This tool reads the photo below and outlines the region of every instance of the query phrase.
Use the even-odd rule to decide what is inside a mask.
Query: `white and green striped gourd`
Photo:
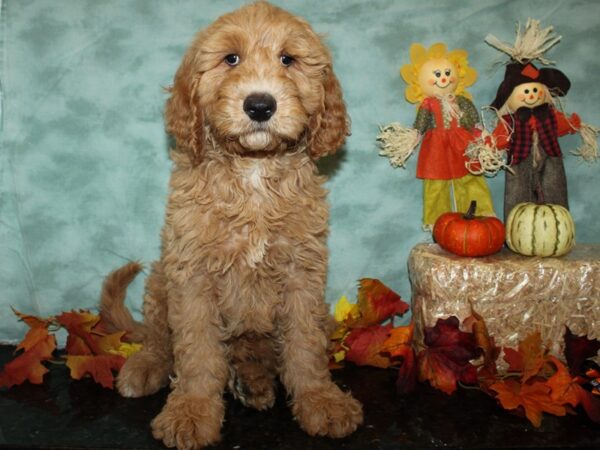
[[[575,244],[575,226],[572,218],[568,210],[562,206],[551,204],[519,203],[510,212],[506,222],[506,243],[511,250],[517,253],[528,256],[560,256],[569,252]]]

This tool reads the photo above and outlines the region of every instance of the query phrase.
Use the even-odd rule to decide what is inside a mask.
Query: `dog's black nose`
[[[263,122],[269,120],[275,112],[277,108],[276,100],[268,93],[252,93],[244,100],[243,108],[248,117],[254,121]]]

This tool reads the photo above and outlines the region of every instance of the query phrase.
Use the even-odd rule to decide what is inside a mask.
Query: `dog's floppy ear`
[[[189,50],[176,73],[173,86],[168,89],[171,95],[166,104],[165,111],[166,130],[175,140],[177,151],[187,154],[192,165],[198,165],[203,155],[204,138],[203,119],[202,112],[197,99],[197,88],[202,73],[195,72],[193,63],[194,55]]]
[[[344,103],[340,84],[333,71],[330,65],[326,67],[325,79],[323,84],[324,92],[320,110],[311,118],[309,125],[310,134],[309,139],[310,154],[315,159],[335,152],[343,144],[346,137],[349,133],[349,121]]]

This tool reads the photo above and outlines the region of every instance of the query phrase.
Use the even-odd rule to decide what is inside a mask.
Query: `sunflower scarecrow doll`
[[[496,96],[490,107],[498,115],[498,122],[491,136],[484,135],[469,149],[469,153],[485,171],[492,172],[503,167],[507,169],[505,175],[504,216],[508,217],[513,207],[520,203],[532,202],[556,204],[568,208],[567,185],[561,149],[557,138],[567,134],[580,133],[583,143],[581,147],[572,153],[581,157],[589,163],[598,159],[597,128],[583,123],[577,114],[567,115],[563,113],[559,99],[567,94],[572,84],[564,73],[553,67],[536,67],[532,62],[536,60],[545,65],[553,64],[543,54],[560,40],[561,36],[555,34],[552,27],[541,29],[539,21],[528,19],[524,31],[518,26],[514,45],[506,44],[490,34],[485,39],[488,44],[510,56],[510,60],[506,65],[504,78],[498,88]],[[497,164],[493,167],[487,167],[486,161],[498,160],[504,150],[505,164]]]
[[[466,212],[472,200],[476,200],[479,215],[494,215],[490,193],[484,177],[471,173],[466,166],[470,159],[464,154],[468,146],[481,132],[480,117],[466,89],[476,81],[477,72],[468,65],[468,55],[465,50],[457,49],[449,51],[444,43],[437,43],[427,49],[421,44],[415,43],[410,46],[410,63],[403,66],[399,72],[406,83],[405,97],[408,102],[417,104],[418,109],[413,128],[405,127],[398,123],[392,123],[382,128],[377,138],[381,145],[380,155],[389,157],[391,165],[404,168],[407,160],[420,143],[420,150],[417,164],[416,177],[423,180],[423,228],[430,231],[439,215],[449,211]]]

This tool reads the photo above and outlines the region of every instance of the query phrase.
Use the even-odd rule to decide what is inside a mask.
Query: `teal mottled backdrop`
[[[244,2],[204,0],[171,1],[147,0],[1,0],[1,73],[2,119],[0,150],[0,341],[14,341],[22,337],[24,328],[11,313],[10,304],[26,313],[48,315],[74,308],[86,308],[95,306],[103,275],[130,259],[150,262],[159,254],[159,232],[162,224],[170,166],[162,118],[165,91],[194,32]],[[328,173],[332,209],[330,245],[331,254],[327,301],[333,303],[343,294],[354,299],[357,278],[378,277],[405,298],[411,298],[406,263],[410,247],[429,238],[420,228],[422,184],[414,177],[416,158],[411,159],[406,170],[394,169],[379,155],[375,140],[379,125],[394,121],[412,124],[415,108],[404,101],[399,67],[408,62],[408,47],[413,41],[429,45],[438,41],[469,51],[471,64],[480,72],[479,81],[471,90],[478,107],[491,102],[504,71],[490,69],[500,54],[482,41],[488,32],[512,43],[515,23],[531,17],[540,19],[544,25],[554,25],[564,40],[547,55],[571,78],[573,86],[565,103],[565,110],[578,113],[589,123],[600,125],[600,1],[500,1],[276,0],[277,4],[307,18],[318,32],[323,33],[333,52],[335,68],[343,86],[354,129],[341,157],[323,166]],[[600,166],[585,166],[569,155],[566,159],[571,204],[579,242],[597,242],[600,218],[599,193]],[[498,211],[502,208],[503,174],[489,181]],[[127,303],[139,313],[143,280],[137,280]],[[579,144],[575,136],[560,140],[566,154]]]

